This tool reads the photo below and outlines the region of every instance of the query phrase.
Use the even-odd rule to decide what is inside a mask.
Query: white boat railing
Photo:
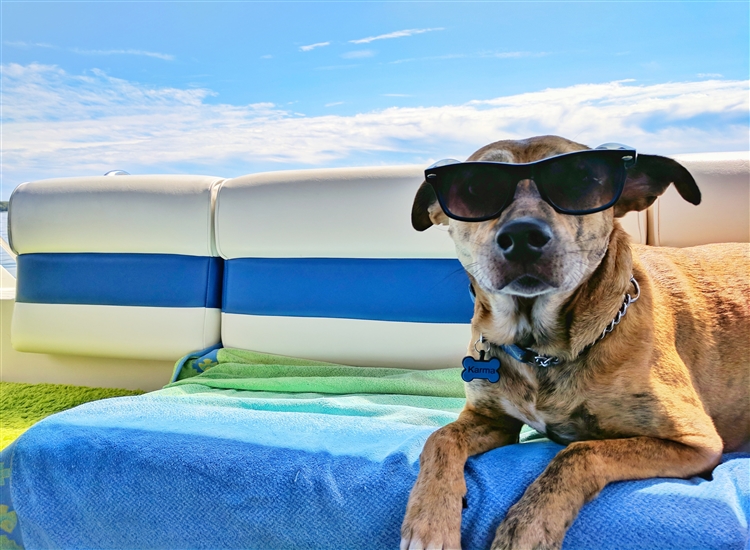
[[[8,242],[6,242],[4,238],[0,237],[0,248],[1,248],[14,260],[16,260],[17,254],[13,251]]]

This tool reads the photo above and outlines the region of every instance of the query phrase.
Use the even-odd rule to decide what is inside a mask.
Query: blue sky
[[[745,2],[2,2],[2,200],[22,181],[44,177],[99,174],[114,167],[134,173],[193,172],[229,177],[256,171],[329,166],[428,163],[437,158],[466,156],[489,141],[553,132],[594,146],[604,141],[621,141],[651,153],[748,150],[749,4]]]

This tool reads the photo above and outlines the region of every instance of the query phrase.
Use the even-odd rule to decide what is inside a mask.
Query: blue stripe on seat
[[[241,258],[226,261],[225,269],[223,311],[229,313],[276,316],[343,318],[394,321],[440,323],[469,323],[473,313],[473,306],[468,288],[468,279],[460,263],[452,259],[361,259],[339,258]]]
[[[16,301],[36,303],[169,307],[199,307],[218,308],[221,304],[221,290],[223,261],[221,258],[167,254],[93,253],[36,253],[19,255],[17,259],[17,288]]]

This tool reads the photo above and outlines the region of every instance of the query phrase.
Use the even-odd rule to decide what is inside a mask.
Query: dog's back
[[[725,243],[683,248],[673,248],[633,245],[634,261],[641,263],[653,281],[654,319],[654,330],[673,330],[678,353],[688,369],[694,386],[725,444],[725,450],[729,451],[737,448],[750,439],[750,315],[750,243]]]

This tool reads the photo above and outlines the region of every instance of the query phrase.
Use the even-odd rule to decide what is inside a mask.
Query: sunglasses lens
[[[534,180],[546,201],[552,204],[558,211],[579,216],[611,207],[621,194],[627,174],[627,166],[634,164],[635,150],[602,150],[598,149],[563,155],[526,164],[444,161],[426,170],[426,177],[435,191],[442,207],[448,216],[467,221],[480,221],[497,217],[512,200],[519,180],[530,178]]]
[[[511,176],[498,170],[491,165],[471,164],[456,164],[445,168],[436,174],[434,187],[443,207],[448,215],[466,219],[476,219],[489,218],[498,214],[505,206],[514,188],[514,183]]]
[[[614,202],[622,188],[627,172],[622,159],[622,155],[595,155],[574,155],[562,158],[554,162],[545,163],[537,168],[535,175],[538,184],[542,184],[550,202],[563,211],[583,213],[600,209]]]

